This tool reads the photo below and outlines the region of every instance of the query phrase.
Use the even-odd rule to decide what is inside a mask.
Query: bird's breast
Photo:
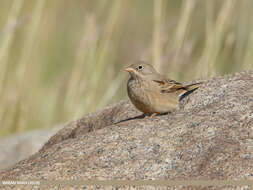
[[[141,111],[145,113],[149,113],[150,111],[150,106],[151,102],[149,98],[148,94],[145,90],[145,86],[142,81],[139,81],[135,79],[129,79],[127,85],[127,89],[128,95],[132,103]]]
[[[142,96],[145,96],[142,86],[142,85],[138,80],[130,79],[129,80],[127,86],[128,95],[131,100],[138,101],[144,97]]]
[[[167,112],[177,107],[178,101],[178,96],[173,93],[161,93],[160,90],[159,86],[156,85],[150,82],[144,81],[139,81],[135,79],[129,79],[127,86],[128,95],[131,101],[135,106],[138,109],[144,113],[162,113]]]

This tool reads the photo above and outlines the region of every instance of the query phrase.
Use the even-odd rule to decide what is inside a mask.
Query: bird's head
[[[139,78],[143,79],[153,74],[157,73],[153,66],[150,64],[146,63],[142,61],[140,62],[139,62],[132,64],[125,68],[125,72],[126,70],[130,75],[131,77],[136,79],[136,78],[138,79]]]

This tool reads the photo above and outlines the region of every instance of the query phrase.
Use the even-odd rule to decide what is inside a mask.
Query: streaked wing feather
[[[159,84],[161,89],[161,93],[169,93],[174,92],[181,89],[185,89],[186,90],[184,86],[180,83],[173,80],[168,79],[164,79],[162,80],[152,80],[155,82]]]

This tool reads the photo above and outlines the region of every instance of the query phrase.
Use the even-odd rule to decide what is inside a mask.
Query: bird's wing
[[[161,93],[169,93],[174,92],[180,90],[187,90],[182,84],[173,80],[171,80],[166,78],[163,78],[159,79],[154,79],[153,81],[158,84],[160,89]]]

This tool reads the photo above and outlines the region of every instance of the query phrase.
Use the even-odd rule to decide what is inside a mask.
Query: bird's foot
[[[151,115],[149,114],[143,114],[146,116],[143,118],[152,118],[156,116],[157,115],[159,114],[157,113],[152,113]]]

